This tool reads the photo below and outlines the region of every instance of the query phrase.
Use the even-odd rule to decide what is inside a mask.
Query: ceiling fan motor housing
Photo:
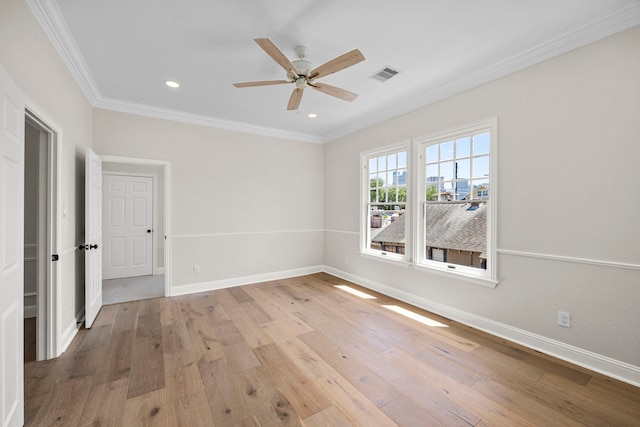
[[[308,47],[303,45],[299,45],[294,48],[295,56],[300,58],[291,62],[296,68],[299,75],[308,76],[309,72],[313,69],[313,64],[309,61],[304,59],[308,52]]]

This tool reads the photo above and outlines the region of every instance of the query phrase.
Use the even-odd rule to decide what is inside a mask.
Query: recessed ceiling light
[[[309,113],[308,116],[310,118],[316,118],[317,116],[317,114],[315,113]]]
[[[173,88],[177,88],[180,87],[180,84],[174,81],[167,81],[165,82],[166,86]]]

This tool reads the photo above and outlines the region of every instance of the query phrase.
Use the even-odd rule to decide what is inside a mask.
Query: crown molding
[[[82,91],[93,107],[174,121],[254,134],[314,143],[324,143],[333,141],[358,131],[395,118],[474,88],[608,36],[640,24],[640,2],[634,2],[556,35],[510,57],[495,63],[470,75],[449,82],[434,89],[427,89],[418,96],[367,116],[323,135],[304,134],[201,115],[113,99],[106,98],[102,96],[82,55],[63,17],[54,0],[26,0],[41,26],[48,36]]]
[[[73,38],[65,20],[55,2],[51,0],[26,0],[26,1],[40,25],[52,43],[88,101],[93,105],[100,98],[100,93],[89,69],[82,56],[78,47]]]
[[[153,106],[114,99],[100,97],[93,105],[94,108],[98,108],[154,118],[210,127],[253,134],[297,141],[313,143],[322,143],[324,142],[320,136],[309,134],[291,132],[278,129],[254,125],[246,123],[220,119],[208,116],[174,110]]]
[[[640,24],[640,2],[634,2],[582,24],[569,29],[516,54],[473,73],[434,89],[428,90],[411,99],[388,108],[383,111],[372,114],[347,126],[339,128],[322,136],[325,142],[333,141],[358,131],[430,105],[539,63]]]

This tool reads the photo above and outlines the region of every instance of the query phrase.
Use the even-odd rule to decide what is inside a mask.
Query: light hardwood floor
[[[179,297],[153,299],[104,306],[90,330],[81,330],[68,349],[59,359],[25,364],[26,426],[97,426],[322,426],[636,426],[640,425],[640,389],[513,344],[364,289],[326,274],[313,275]],[[377,299],[362,299],[334,286],[345,285],[368,293]],[[400,307],[425,317],[413,320],[384,306]]]

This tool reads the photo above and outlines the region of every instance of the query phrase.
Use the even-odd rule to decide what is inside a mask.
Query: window
[[[405,251],[406,209],[408,172],[407,146],[395,148],[380,152],[371,153],[363,155],[363,190],[365,201],[363,205],[363,252],[399,259],[404,257]]]
[[[413,139],[410,149],[408,144],[362,154],[361,253],[397,260],[406,261],[415,267],[439,270],[445,274],[455,274],[491,287],[497,283],[495,263],[496,179],[496,118],[488,121],[468,126],[446,133]],[[415,189],[407,187],[414,183]]]
[[[492,158],[495,135],[495,120],[449,133],[417,140],[420,190],[418,189],[420,211],[418,215],[416,259],[419,265],[485,278],[494,279],[494,241],[491,220],[495,217],[492,206],[493,188]]]

